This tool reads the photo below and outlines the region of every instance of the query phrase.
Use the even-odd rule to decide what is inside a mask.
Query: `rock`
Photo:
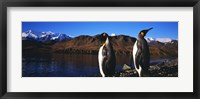
[[[124,64],[122,70],[127,70],[132,68],[126,64]]]

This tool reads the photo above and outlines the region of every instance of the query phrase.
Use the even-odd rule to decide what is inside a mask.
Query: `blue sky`
[[[22,22],[22,32],[29,31],[27,30],[32,30],[40,32],[45,32],[50,31],[58,33],[64,33],[68,35],[76,37],[76,36],[83,35],[88,35],[92,36],[105,32],[109,34],[110,35],[113,33],[117,35],[122,35],[120,34],[127,35],[134,37],[137,37],[138,33],[142,30],[147,29],[153,27],[153,29],[147,33],[146,37],[161,38],[168,38],[177,39],[178,37],[178,22]]]

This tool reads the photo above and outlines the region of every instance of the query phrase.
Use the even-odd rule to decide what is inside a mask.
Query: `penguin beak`
[[[150,30],[153,29],[153,26],[152,28],[147,29],[148,32]]]
[[[149,30],[150,31],[152,28],[153,30],[153,27],[146,30],[146,31],[141,33],[141,35],[145,36]]]

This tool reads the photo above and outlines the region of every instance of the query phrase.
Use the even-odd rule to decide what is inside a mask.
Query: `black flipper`
[[[129,66],[130,66],[132,70],[134,68],[133,63],[134,65],[133,56],[134,55],[131,55],[130,60]]]

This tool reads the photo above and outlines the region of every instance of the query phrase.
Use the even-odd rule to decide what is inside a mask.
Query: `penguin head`
[[[104,45],[106,41],[106,39],[110,36],[105,32],[103,32],[100,36],[100,40],[102,45]]]
[[[147,32],[152,29],[154,28],[150,28],[145,30],[140,31],[139,35],[138,36],[138,37],[142,37],[146,36]]]

